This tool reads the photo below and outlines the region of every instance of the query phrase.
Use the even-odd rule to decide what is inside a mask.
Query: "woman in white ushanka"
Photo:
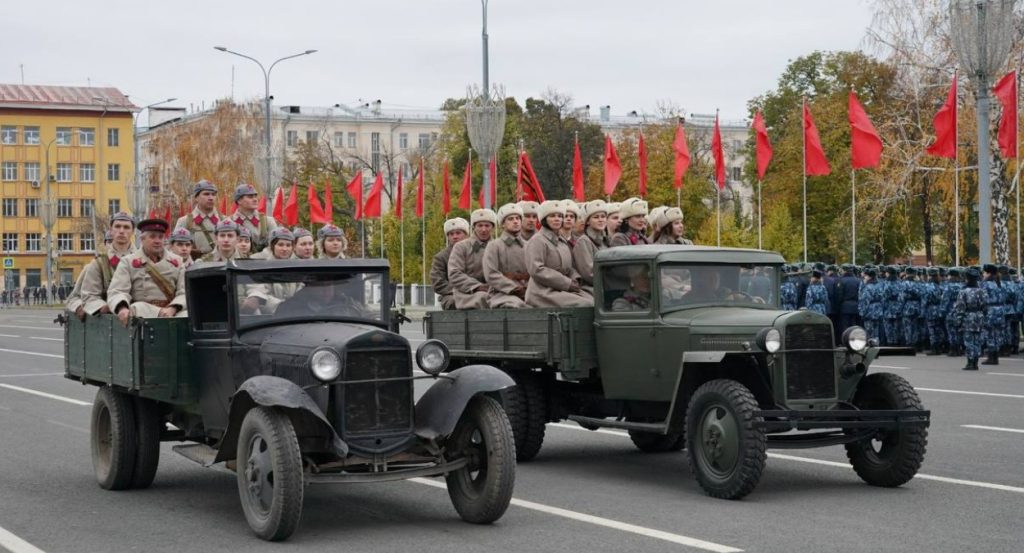
[[[594,256],[597,251],[610,247],[608,235],[606,231],[607,223],[607,203],[599,199],[585,203],[583,207],[583,216],[585,227],[583,234],[578,238],[575,246],[572,251],[574,267],[580,275],[584,290],[593,293]]]
[[[655,216],[651,217],[652,221],[652,226],[654,230],[653,239],[653,244],[668,244],[691,245],[694,243],[683,237],[684,228],[682,211],[677,207],[666,207]]]
[[[611,238],[611,247],[634,245],[649,244],[646,234],[647,227],[648,203],[642,199],[633,197],[622,202],[619,212],[622,221],[617,233]]]
[[[593,296],[582,289],[579,275],[573,267],[572,256],[569,245],[558,235],[563,223],[564,205],[556,201],[544,201],[537,210],[541,226],[540,231],[527,243],[526,252],[527,271],[530,277],[526,293],[526,303],[532,307],[582,307],[593,306]]]

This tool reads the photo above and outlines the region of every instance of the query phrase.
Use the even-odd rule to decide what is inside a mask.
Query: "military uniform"
[[[526,244],[521,237],[507,234],[490,241],[486,246],[482,263],[483,271],[488,288],[488,305],[492,308],[518,308],[525,307],[525,292],[529,277],[526,268],[525,248]]]
[[[858,312],[863,320],[865,329],[869,339],[875,339],[881,343],[883,339],[884,302],[884,286],[875,279],[875,272],[872,268],[868,273],[868,277],[860,288],[858,295]]]
[[[579,285],[580,281],[579,275],[573,267],[571,252],[567,243],[549,228],[542,227],[541,232],[527,243],[526,252],[527,268],[530,278],[526,294],[526,303],[532,307],[582,307],[593,306],[593,296],[583,290],[571,291],[573,283]]]
[[[180,257],[168,251],[163,252],[158,262],[150,259],[141,249],[122,259],[114,273],[108,292],[108,305],[113,313],[117,313],[119,308],[124,305],[129,306],[132,316],[146,318],[157,317],[161,308],[171,306],[178,307],[180,316],[186,308],[185,289],[185,273],[183,261]]]
[[[788,267],[783,267],[783,281],[780,287],[780,305],[782,310],[796,310],[798,302],[796,285],[786,273],[788,273]]]
[[[483,272],[483,263],[484,251],[487,246],[487,241],[480,240],[474,236],[460,242],[454,246],[448,261],[448,278],[453,291],[454,300],[457,309],[484,309],[488,307],[488,291],[483,289],[486,285]]]
[[[918,345],[920,334],[920,325],[918,320],[922,315],[921,290],[912,270],[907,268],[907,279],[900,282],[899,293],[899,301],[903,306],[901,321],[902,325],[902,334],[905,345],[914,347]]]
[[[964,344],[967,360],[966,370],[977,370],[978,359],[982,352],[983,339],[982,335],[986,326],[989,299],[985,289],[978,286],[975,282],[974,285],[969,285],[960,290],[955,301],[952,315],[963,336]]]
[[[939,354],[946,345],[946,337],[944,321],[945,313],[941,310],[942,292],[941,284],[935,280],[922,283],[924,312],[927,325],[928,339],[930,350],[929,354]],[[935,278],[939,274],[937,269],[929,269],[929,276]]]
[[[851,326],[859,324],[858,319],[861,314],[859,310],[859,295],[862,283],[853,273],[852,266],[843,265],[843,275],[835,282],[834,295],[835,310],[838,316],[839,324],[837,329],[840,336]]]
[[[881,282],[883,302],[883,345],[892,346],[905,345],[902,329],[902,317],[904,306],[902,299],[902,282],[897,279],[894,270],[890,269],[890,276],[885,280]]]
[[[825,286],[821,281],[815,282],[812,281],[806,290],[804,304],[808,310],[824,315],[828,314],[829,297]]]
[[[454,245],[450,245],[436,254],[432,259],[430,273],[430,279],[434,293],[440,297],[441,305],[442,309],[447,310],[455,309],[455,304],[452,287],[448,278],[448,262]]]
[[[629,198],[620,204],[619,213],[621,217],[621,223],[618,231],[612,237],[610,243],[610,247],[616,247],[634,245],[649,244],[650,242],[643,232],[632,229],[628,224],[628,219],[635,216],[642,216],[646,217],[648,214],[648,206],[647,202],[639,198]]]
[[[948,356],[957,356],[963,354],[963,341],[959,326],[952,314],[955,303],[960,291],[965,286],[959,280],[959,270],[951,270],[949,274],[950,279],[943,283],[939,309],[945,319],[944,323],[946,334],[947,350]]]
[[[1005,302],[1003,289],[997,280],[995,267],[990,265],[985,266],[986,279],[979,283],[979,287],[986,291],[987,308],[983,336],[984,345],[987,358],[982,364],[998,364],[998,358],[1005,339],[1005,327],[1006,323],[1004,313]]]
[[[612,311],[624,312],[633,311],[648,311],[650,308],[650,296],[641,294],[633,290],[626,290],[622,297],[614,299],[611,306]]]
[[[276,220],[272,217],[256,211],[249,213],[243,213],[241,209],[237,209],[230,217],[236,224],[249,230],[252,244],[252,254],[261,251],[269,244],[271,232],[279,226]],[[259,194],[251,184],[239,184],[234,193],[235,203],[244,196]]]
[[[78,307],[82,307],[87,314],[94,315],[107,303],[107,292],[115,271],[122,260],[133,252],[130,245],[125,251],[115,251],[112,247],[105,253],[97,254],[94,260],[84,267],[71,293],[66,302],[66,309],[72,313],[76,312]]]

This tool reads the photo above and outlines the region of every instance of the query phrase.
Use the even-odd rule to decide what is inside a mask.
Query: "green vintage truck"
[[[809,448],[844,444],[851,466],[866,483],[879,486],[900,486],[916,475],[925,453],[930,415],[907,380],[891,373],[867,373],[876,356],[906,352],[880,349],[859,326],[848,329],[836,345],[830,319],[813,311],[780,311],[778,294],[783,257],[773,252],[712,247],[651,245],[600,250],[595,259],[595,308],[446,311],[430,312],[424,319],[426,337],[448,344],[453,367],[481,363],[499,367],[515,379],[517,386],[504,392],[520,462],[533,458],[541,449],[547,422],[571,420],[588,429],[614,428],[627,430],[635,446],[646,453],[686,450],[690,469],[706,494],[735,500],[754,490],[766,464],[766,448]]]

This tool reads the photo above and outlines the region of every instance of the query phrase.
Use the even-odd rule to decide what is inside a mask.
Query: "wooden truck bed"
[[[432,311],[426,314],[423,321],[425,336],[443,341],[449,347],[455,366],[481,362],[503,366],[535,368],[546,367],[558,370],[566,380],[577,380],[596,375],[597,361],[593,308],[531,308],[517,309]]]

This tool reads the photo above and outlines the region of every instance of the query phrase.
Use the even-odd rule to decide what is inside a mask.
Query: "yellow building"
[[[7,290],[65,282],[73,283],[84,265],[93,258],[97,245],[102,246],[102,237],[110,213],[130,210],[127,191],[134,174],[133,114],[139,110],[116,88],[15,85],[0,84],[0,239],[0,256],[3,260],[4,276],[0,286]],[[53,280],[48,279],[46,269],[47,233],[44,216],[47,204],[52,205],[53,220],[51,257]]]

